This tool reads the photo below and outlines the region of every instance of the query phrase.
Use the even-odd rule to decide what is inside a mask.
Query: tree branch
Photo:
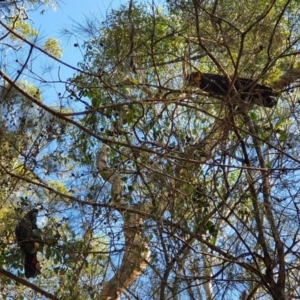
[[[143,219],[140,214],[136,214],[122,210],[123,211],[119,211],[123,217],[124,226],[123,224],[125,243],[123,261],[116,273],[111,280],[105,283],[101,292],[98,297],[99,300],[104,300],[108,299],[113,300],[118,300],[121,296],[141,274],[146,267],[150,255],[150,251],[148,247],[147,240],[142,228]],[[113,203],[118,204],[122,203],[124,205],[124,200],[122,197],[123,184],[124,184],[118,171],[110,169],[107,163],[109,147],[107,145],[103,145],[98,154],[96,163],[99,171],[104,180],[107,180],[111,185],[111,194]]]
[[[279,81],[275,82],[271,87],[274,89],[278,90],[282,90],[288,86],[293,83],[300,78],[300,67],[297,68],[289,70],[283,75],[280,77]]]
[[[58,300],[60,299],[51,294],[47,292],[35,285],[31,283],[26,280],[19,277],[13,274],[12,273],[1,268],[0,269],[0,274],[2,274],[7,277],[23,285],[28,287],[38,293],[48,298],[49,299]]]

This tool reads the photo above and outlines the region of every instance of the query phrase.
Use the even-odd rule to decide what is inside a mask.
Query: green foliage
[[[33,37],[37,37],[38,33],[36,29],[32,28],[31,25],[24,21],[19,19],[11,19],[9,23],[9,26],[14,30],[24,36]],[[14,41],[16,38],[14,35],[11,35],[11,37]]]
[[[62,52],[63,52],[59,45],[59,43],[57,39],[51,37],[44,43],[43,47],[45,51],[46,51],[52,55],[58,58],[61,58],[62,56]]]

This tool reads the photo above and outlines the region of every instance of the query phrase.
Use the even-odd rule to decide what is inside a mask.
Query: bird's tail
[[[35,278],[38,274],[42,273],[40,271],[41,268],[38,260],[36,254],[26,253],[25,256],[24,269],[25,267],[25,276],[28,278]]]

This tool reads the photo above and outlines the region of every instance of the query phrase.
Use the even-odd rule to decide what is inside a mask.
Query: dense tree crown
[[[201,299],[205,300],[220,299],[300,299],[299,227],[300,217],[298,177],[300,168],[299,112],[300,107],[298,86],[300,77],[299,55],[300,21],[299,1],[284,0],[264,1],[232,1],[169,0],[160,5],[131,0],[107,14],[105,19],[86,16],[86,23],[64,34],[82,38],[73,46],[84,55],[76,67],[64,63],[61,49],[55,37],[41,39],[28,14],[33,9],[44,11],[47,1],[13,1],[1,1],[1,30],[0,173],[1,192],[0,203],[0,294],[2,299],[114,299]],[[20,245],[20,228],[28,233],[30,249]],[[33,211],[39,215],[28,231],[23,225]],[[32,251],[37,258],[29,261],[34,273],[30,273],[23,267]],[[60,68],[69,68],[74,75],[63,79]],[[36,243],[31,238],[38,239],[39,248],[31,249]],[[38,237],[32,230],[39,229]]]

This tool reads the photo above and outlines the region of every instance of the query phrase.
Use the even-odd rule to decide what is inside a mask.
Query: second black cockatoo
[[[276,98],[278,95],[271,87],[260,84],[251,79],[242,78],[238,77],[233,83],[233,85],[236,90],[240,95],[240,99],[260,106],[267,107],[273,107],[278,103]],[[229,89],[231,85],[223,75],[206,73],[196,72],[192,72],[186,76],[187,85],[197,87],[204,91],[209,93],[213,95],[217,95],[226,96],[230,92]]]
[[[37,221],[38,209],[32,209],[23,217],[17,225],[15,231],[18,243],[20,247],[23,251],[25,255],[24,270],[25,268],[25,276],[28,278],[35,278],[40,272],[41,267],[37,258],[37,251],[41,246],[41,242],[40,231],[37,226],[36,221]]]

